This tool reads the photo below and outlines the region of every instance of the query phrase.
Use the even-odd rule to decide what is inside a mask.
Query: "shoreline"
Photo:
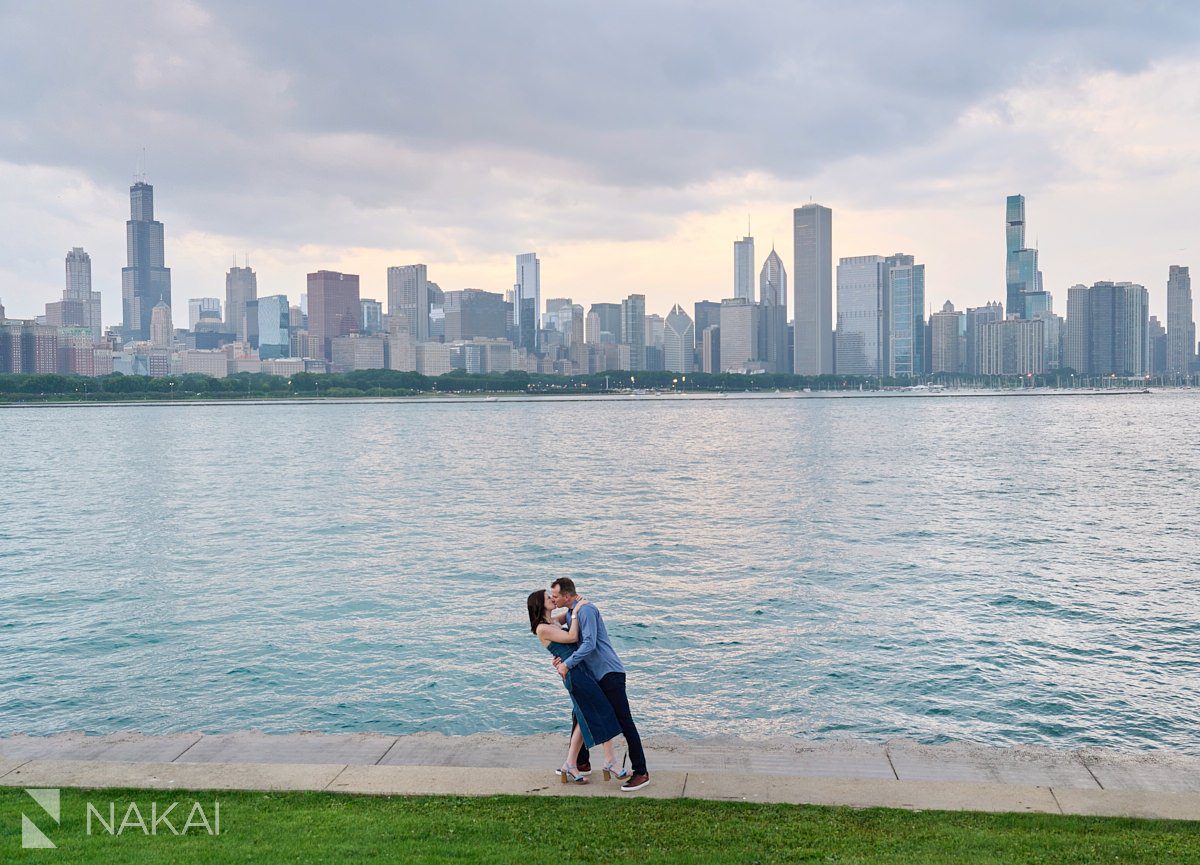
[[[519,392],[498,392],[491,394],[422,394],[410,396],[300,397],[229,399],[86,400],[56,401],[49,400],[0,402],[0,409],[106,407],[199,407],[255,405],[436,404],[479,403],[588,402],[623,402],[630,401],[685,402],[739,400],[837,400],[956,399],[1131,396],[1170,392],[1165,389],[1031,389],[1013,390],[869,391],[749,391],[727,392],[563,394],[531,394]]]
[[[996,747],[962,742],[931,746],[900,739],[887,741],[708,738],[697,740],[655,734],[644,739],[652,783],[640,796],[946,810],[1019,811],[1200,820],[1200,758],[1166,752],[1126,752],[1095,748],[1061,751],[1038,746]],[[251,731],[221,734],[180,733],[149,736],[136,732],[91,736],[76,732],[44,736],[12,735],[0,739],[0,787],[135,787],[157,789],[280,789],[389,795],[622,795],[616,782],[603,782],[597,770],[588,786],[561,785],[552,770],[562,759],[566,733],[515,736],[487,733],[459,737],[427,732],[399,736],[376,733],[331,734],[312,732],[273,734]]]

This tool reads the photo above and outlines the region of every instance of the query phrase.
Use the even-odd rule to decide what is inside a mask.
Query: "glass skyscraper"
[[[838,374],[875,376],[887,373],[887,347],[889,334],[885,279],[883,269],[884,257],[877,255],[865,255],[841,258],[837,268],[837,319],[836,370]]]
[[[1023,195],[1013,195],[1006,198],[1006,312],[1009,317],[1028,318],[1034,317],[1027,309],[1026,295],[1042,291],[1042,277],[1038,267],[1038,250],[1025,247],[1025,200]]]
[[[514,323],[518,339],[518,345],[525,348],[531,353],[540,350],[539,325],[541,307],[540,292],[540,262],[535,253],[526,253],[516,256],[516,281],[514,285]]]
[[[640,294],[631,294],[621,303],[621,342],[630,348],[630,370],[644,370],[646,366],[645,323],[645,296]]]
[[[162,223],[154,219],[153,186],[139,180],[130,188],[131,218],[127,223],[127,266],[122,269],[122,303],[124,336],[128,340],[149,340],[152,312],[159,302],[171,306],[171,280],[170,269],[165,267],[164,252],[164,229]]]
[[[882,265],[885,282],[885,295],[888,299],[890,324],[888,362],[888,374],[893,377],[920,376],[925,374],[925,319],[924,315],[925,299],[924,265],[916,264],[913,256],[899,253],[887,258]]]
[[[274,295],[257,299],[257,314],[258,348],[261,359],[281,358],[290,356],[290,305],[286,295]]]

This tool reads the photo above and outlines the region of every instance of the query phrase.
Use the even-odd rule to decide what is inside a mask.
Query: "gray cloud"
[[[652,238],[670,230],[680,213],[718,206],[707,183],[758,171],[786,183],[846,174],[830,168],[916,148],[937,140],[966,109],[1004,90],[1095,70],[1137,71],[1154,60],[1195,47],[1200,18],[1190,4],[878,2],[858,3],[569,2],[315,3],[171,0],[108,5],[56,2],[5,7],[0,21],[0,161],[76,170],[115,194],[129,182],[141,146],[149,147],[148,170],[177,226],[264,244],[320,243],[445,251],[448,232],[457,247],[490,252],[547,240]],[[1019,159],[992,142],[972,141],[960,151],[941,149],[904,159],[908,183],[970,169],[969,159]],[[877,189],[887,178],[866,172]]]

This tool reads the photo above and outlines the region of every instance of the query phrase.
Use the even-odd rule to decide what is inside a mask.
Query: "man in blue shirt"
[[[577,649],[564,661],[554,658],[555,667],[564,678],[569,670],[583,663],[590,672],[611,704],[626,741],[631,764],[632,775],[621,788],[624,792],[640,789],[649,783],[648,770],[639,734],[632,718],[626,692],[626,676],[624,667],[611,644],[602,618],[594,603],[589,603],[579,610],[579,641]],[[555,605],[569,609],[565,625],[569,627],[578,597],[574,583],[568,578],[560,578],[551,583],[551,595]],[[581,749],[577,763],[583,765],[589,762],[586,749]]]

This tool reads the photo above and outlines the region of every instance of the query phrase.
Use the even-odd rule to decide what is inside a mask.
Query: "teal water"
[[[527,631],[524,596],[559,575],[572,576],[601,610],[628,669],[631,699],[643,733],[888,737],[1200,751],[1200,585],[1198,395],[1181,392],[1141,396],[942,399],[392,403],[0,409],[4,478],[0,486],[0,732],[234,730],[528,733],[561,730],[569,707],[547,653]]]

